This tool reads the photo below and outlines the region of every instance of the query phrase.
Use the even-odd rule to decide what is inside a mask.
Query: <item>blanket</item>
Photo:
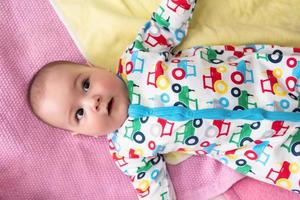
[[[26,92],[29,81],[35,72],[43,65],[50,61],[57,60],[69,60],[82,63],[86,62],[85,54],[79,51],[76,45],[50,5],[48,1],[36,0],[19,1],[15,0],[0,1],[0,45],[0,89],[1,93],[0,102],[0,199],[18,200],[23,199],[73,199],[104,199],[115,200],[119,199],[130,200],[137,197],[128,182],[128,178],[119,171],[111,159],[108,151],[106,138],[98,139],[80,136],[74,138],[67,132],[50,127],[41,122],[33,116],[27,104]],[[189,200],[203,200],[212,198],[225,191],[234,183],[243,177],[208,157],[193,157],[178,165],[169,167],[170,175],[173,180],[178,199]],[[250,199],[251,195],[247,197],[241,195],[250,193],[256,196],[265,196],[270,187],[265,184],[260,184],[248,179],[244,179],[233,187],[225,197],[230,200],[243,199]],[[272,199],[297,199],[298,196],[274,187],[272,193]],[[247,190],[250,184],[252,188],[260,188],[258,195],[253,191]],[[293,21],[296,30],[299,21]],[[74,0],[74,7],[78,1]],[[194,181],[189,181],[192,176]]]

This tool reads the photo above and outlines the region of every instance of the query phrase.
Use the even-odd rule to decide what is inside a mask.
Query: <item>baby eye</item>
[[[75,118],[78,122],[79,121],[83,118],[84,112],[85,111],[81,108],[77,110],[75,114]]]
[[[90,86],[90,82],[89,79],[85,79],[82,84],[82,89],[86,92],[87,92]]]

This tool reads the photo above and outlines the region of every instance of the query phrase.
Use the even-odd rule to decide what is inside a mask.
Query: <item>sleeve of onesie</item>
[[[128,175],[133,186],[139,199],[146,200],[175,200],[176,196],[169,176],[166,168],[166,164],[163,155],[159,154],[155,156],[148,157],[144,157],[140,156],[138,152],[134,151],[129,151],[128,155],[123,156],[118,153],[118,145],[113,136],[109,141],[110,143],[110,152],[114,161],[124,174]]]
[[[127,50],[132,51],[138,50],[142,51],[151,52],[166,52],[178,45],[182,40],[186,36],[189,22],[192,16],[193,11],[197,0],[162,0],[159,7],[152,15],[151,20],[145,23],[142,29],[138,34],[134,42],[129,46]]]

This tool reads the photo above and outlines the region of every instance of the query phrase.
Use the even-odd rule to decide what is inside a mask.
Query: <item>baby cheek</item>
[[[104,116],[100,115],[102,116],[98,116],[94,118],[93,119],[91,123],[91,126],[94,130],[102,132],[106,132],[110,127],[110,123],[111,123],[109,119],[108,120],[107,116]]]
[[[107,92],[113,93],[112,92],[120,89],[120,86],[124,83],[120,82],[120,80],[119,79],[115,77],[111,77],[110,79],[103,80],[102,84],[103,88],[105,88]]]
[[[113,92],[115,91],[114,87],[111,85],[113,85],[112,82],[111,82],[102,81],[98,83],[95,88],[97,92],[101,92],[102,95],[106,96],[110,96],[112,93]]]

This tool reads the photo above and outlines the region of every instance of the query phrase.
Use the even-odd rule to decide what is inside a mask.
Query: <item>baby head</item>
[[[31,82],[28,92],[28,97],[29,103],[33,112],[39,119],[52,126],[78,133],[93,136],[98,136],[105,135],[121,127],[127,117],[127,111],[129,102],[128,98],[127,89],[123,81],[114,74],[105,69],[88,66],[66,61],[55,61],[46,65],[36,73]]]

